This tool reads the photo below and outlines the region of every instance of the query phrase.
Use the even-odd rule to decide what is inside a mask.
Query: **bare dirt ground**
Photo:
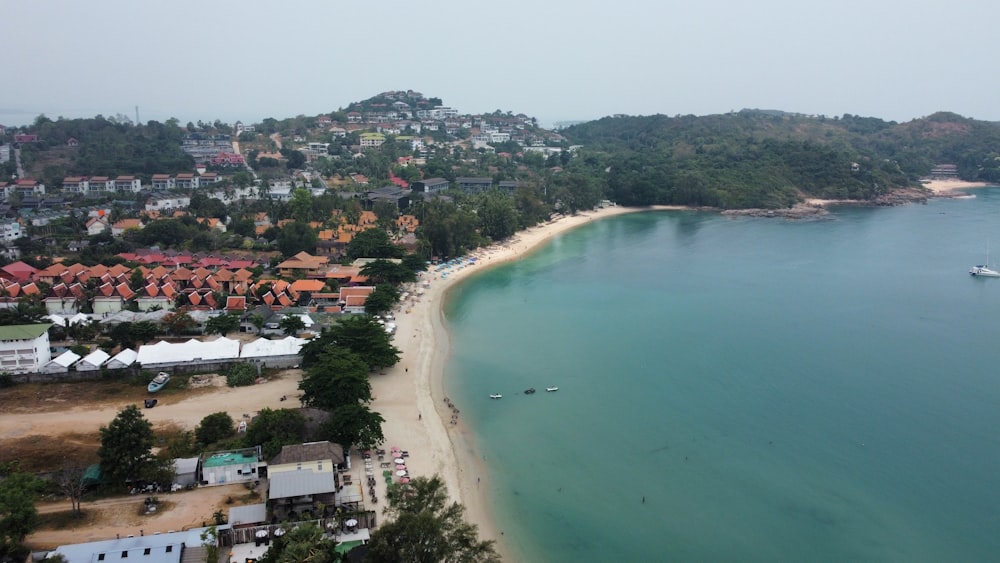
[[[0,462],[19,460],[22,469],[35,472],[57,471],[66,459],[88,464],[96,462],[100,427],[105,426],[128,404],[141,405],[149,395],[142,384],[105,381],[50,384],[26,384],[0,390]],[[82,503],[86,517],[82,520],[48,517],[45,524],[26,540],[34,548],[49,548],[62,544],[111,538],[120,535],[162,532],[211,523],[213,513],[226,505],[229,496],[237,504],[257,502],[241,484],[158,495],[166,504],[155,514],[139,515],[145,496],[137,495]],[[253,386],[229,389],[221,376],[195,376],[185,385],[172,385],[156,395],[158,406],[142,411],[158,436],[193,429],[208,414],[224,411],[237,421],[264,408],[298,407],[300,370],[286,370]],[[42,514],[70,510],[69,501],[39,505]]]

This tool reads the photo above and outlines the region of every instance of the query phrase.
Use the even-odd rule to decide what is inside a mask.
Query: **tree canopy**
[[[303,367],[307,368],[319,361],[322,353],[329,348],[335,346],[343,347],[357,354],[366,365],[372,370],[382,367],[390,367],[399,362],[400,351],[391,344],[390,335],[386,333],[385,328],[368,315],[355,315],[343,319],[319,337],[312,340],[304,345],[301,352],[303,356]]]
[[[206,415],[195,429],[195,436],[198,442],[203,445],[209,445],[231,437],[236,434],[235,424],[231,416],[227,412],[222,411]]]
[[[368,367],[357,354],[344,347],[335,346],[328,349],[321,354],[317,362],[308,368],[299,384],[299,389],[304,392],[301,400],[304,405],[332,411],[343,405],[355,405],[361,403],[370,403],[372,399],[370,382],[368,376]]]
[[[22,549],[21,545],[25,537],[35,529],[39,522],[38,514],[35,504],[36,497],[42,486],[41,480],[28,473],[17,471],[12,471],[0,478],[0,560],[5,560]]]
[[[105,481],[115,486],[121,485],[130,480],[141,478],[155,463],[152,453],[154,442],[154,435],[151,423],[147,421],[136,405],[129,405],[120,411],[107,427],[100,427],[101,445],[98,451],[101,473]]]
[[[418,477],[411,480],[408,487],[398,485],[389,490],[389,505],[386,512],[391,518],[372,534],[367,560],[386,563],[404,561],[417,563],[458,562],[500,562],[493,541],[479,541],[477,526],[464,521],[464,506],[454,502],[449,504],[444,483],[438,475],[430,478]]]
[[[270,458],[280,453],[282,446],[302,443],[305,438],[306,422],[302,414],[295,410],[285,409],[274,410],[266,408],[260,411],[258,415],[248,427],[243,442],[249,447],[260,445],[265,458]]]

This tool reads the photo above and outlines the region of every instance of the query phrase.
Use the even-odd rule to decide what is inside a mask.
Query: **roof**
[[[81,356],[71,351],[67,350],[67,351],[55,358],[50,361],[49,364],[54,364],[62,366],[67,368],[81,358]]]
[[[203,462],[203,468],[220,467],[230,465],[242,465],[256,463],[258,462],[257,454],[255,449],[251,448],[250,449],[215,452],[205,458]]]
[[[307,443],[283,446],[280,453],[269,461],[270,466],[293,463],[298,463],[328,459],[337,464],[345,463],[344,450],[341,445],[327,441]]]
[[[229,517],[228,522],[230,525],[253,524],[264,522],[267,520],[267,515],[266,504],[252,504],[254,505],[236,506],[231,508],[229,512]]]
[[[39,337],[46,332],[53,325],[50,323],[44,323],[40,324],[16,325],[0,326],[0,341],[25,340],[33,340]]]
[[[84,362],[94,366],[100,366],[106,362],[111,356],[106,352],[100,349],[98,349],[85,356],[81,361],[82,364]]]
[[[208,528],[194,528],[186,531],[146,535],[59,546],[54,552],[62,555],[68,563],[91,563],[99,560],[104,562],[137,560],[143,563],[179,563],[185,546],[191,549],[202,546],[201,534]],[[150,554],[144,554],[145,549],[150,549]],[[123,557],[126,552],[129,556]]]
[[[174,459],[174,466],[176,474],[180,475],[181,474],[194,473],[197,469],[199,458],[197,457],[193,457],[191,458],[178,458]]]
[[[299,354],[302,346],[306,343],[306,340],[290,336],[279,340],[270,340],[266,338],[260,338],[254,341],[244,344],[240,356],[242,358],[250,358],[274,356],[295,355]]]
[[[127,348],[117,354],[108,361],[108,363],[115,362],[121,363],[124,367],[128,367],[136,361],[137,357],[137,352],[131,349]]]
[[[268,498],[273,499],[294,497],[335,492],[336,486],[332,466],[330,471],[315,472],[307,469],[290,471],[283,471],[275,473],[269,473],[269,483]]]
[[[239,357],[239,341],[222,337],[213,341],[205,342],[192,339],[182,343],[172,343],[161,341],[155,344],[141,346],[138,351],[137,361],[142,365],[171,364],[201,360],[206,361],[224,359],[234,359]]]

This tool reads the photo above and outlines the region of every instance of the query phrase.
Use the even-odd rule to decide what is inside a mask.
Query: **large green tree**
[[[231,416],[223,411],[206,415],[195,429],[195,436],[198,442],[203,445],[209,445],[233,436],[236,432],[235,428],[235,424]]]
[[[24,538],[38,526],[38,513],[35,507],[35,501],[38,493],[42,487],[41,481],[31,474],[18,471],[12,471],[2,477],[0,481],[0,560],[4,560],[20,550]]]
[[[320,427],[319,431],[323,439],[340,444],[348,448],[356,446],[362,449],[371,449],[383,443],[384,439],[382,428],[385,419],[377,412],[371,411],[365,404],[355,403],[340,406],[330,412],[329,417]]]
[[[366,263],[359,271],[360,274],[369,278],[369,282],[375,285],[384,283],[388,283],[396,285],[406,282],[412,282],[416,280],[416,273],[410,268],[402,264],[383,259],[379,259]]]
[[[493,541],[479,541],[477,526],[464,521],[464,507],[456,502],[449,503],[446,489],[440,477],[435,476],[431,478],[420,477],[414,478],[407,487],[392,487],[389,493],[389,505],[386,511],[390,518],[372,536],[366,561],[385,563],[403,561],[417,563],[457,562],[467,563],[500,562]]]
[[[238,331],[240,326],[240,319],[238,315],[227,313],[210,318],[206,323],[206,333],[211,334],[219,334],[224,336],[230,332]]]
[[[344,347],[332,347],[321,355],[318,362],[308,368],[298,386],[303,393],[301,400],[304,405],[331,411],[341,406],[362,403],[370,403],[372,399],[370,382],[368,376],[368,366],[354,353]]]
[[[249,447],[260,445],[265,458],[270,458],[278,454],[284,445],[299,444],[305,439],[306,429],[306,421],[302,414],[297,411],[288,409],[280,409],[274,410],[266,408],[259,412],[258,416],[248,426],[244,442]]]
[[[156,463],[151,452],[154,444],[154,435],[151,423],[146,420],[136,405],[129,405],[120,411],[107,427],[100,427],[101,445],[98,451],[101,473],[105,481],[115,486],[119,486],[130,480],[138,479]]]
[[[375,289],[365,300],[365,312],[370,315],[377,315],[388,312],[399,302],[400,296],[400,292],[393,285],[387,284],[380,284]]]
[[[495,241],[506,239],[516,232],[518,225],[518,217],[513,198],[496,190],[491,190],[483,195],[478,209],[478,213],[481,223],[481,231],[483,235]]]
[[[324,351],[333,346],[345,347],[358,355],[372,370],[382,367],[390,367],[398,363],[400,351],[391,344],[390,336],[376,320],[366,315],[356,315],[344,319],[332,327],[319,338],[313,339],[302,347],[303,367],[308,368],[312,363],[317,362]]]
[[[393,244],[387,232],[383,229],[371,228],[356,234],[348,244],[346,251],[347,257],[351,260],[359,258],[400,258],[404,253],[403,249]]]
[[[310,253],[315,252],[318,239],[317,233],[308,223],[300,221],[297,221],[283,225],[278,233],[277,242],[280,252],[286,257],[290,257],[300,252],[305,251]]]

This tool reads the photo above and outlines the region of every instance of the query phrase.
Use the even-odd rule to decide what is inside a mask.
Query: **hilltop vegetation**
[[[848,115],[838,118],[812,117],[771,112],[746,110],[736,113],[700,117],[684,116],[611,117],[571,127],[562,132],[571,143],[583,145],[576,164],[585,174],[605,179],[608,197],[624,205],[672,204],[713,206],[723,208],[785,208],[803,197],[872,200],[893,190],[914,185],[919,177],[929,174],[935,163],[957,163],[962,179],[992,181],[1000,177],[1000,126],[943,112],[904,124]]]

